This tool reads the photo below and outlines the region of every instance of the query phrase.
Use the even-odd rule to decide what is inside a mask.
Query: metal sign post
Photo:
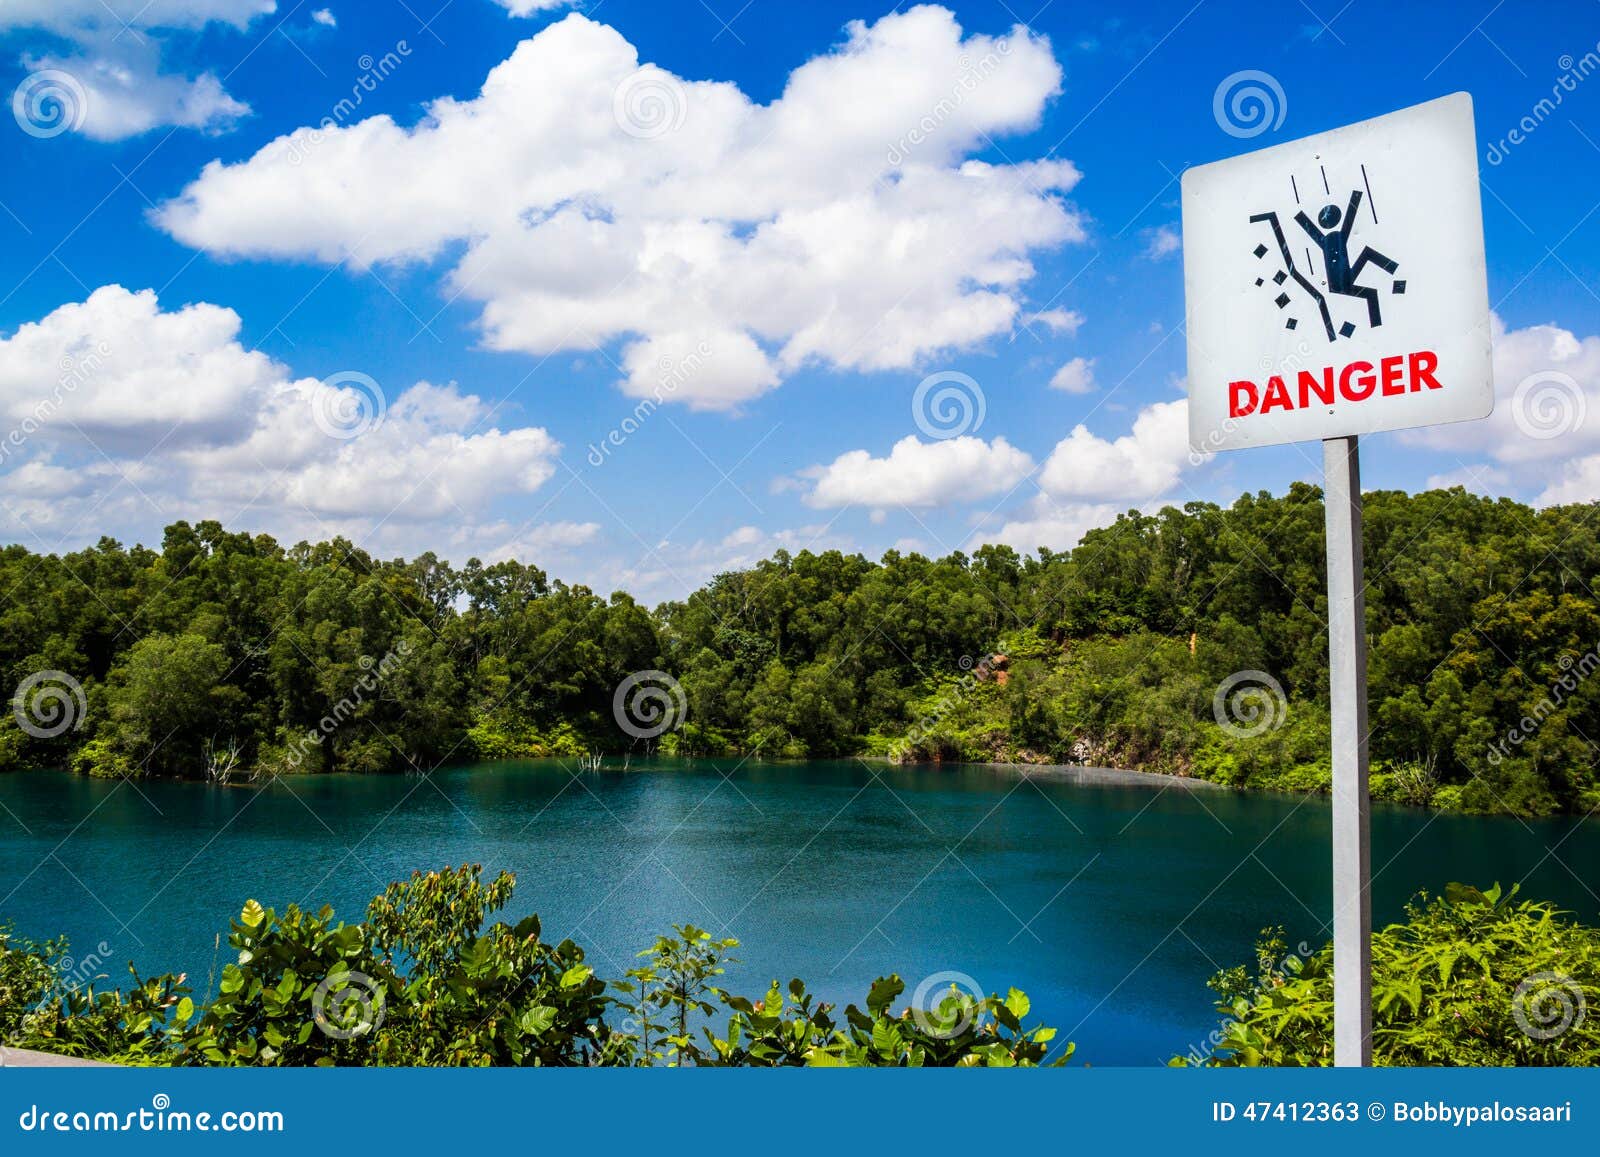
[[[1485,418],[1494,408],[1491,332],[1472,103],[1459,93],[1370,120],[1184,171],[1182,185],[1190,443],[1198,461],[1218,451],[1320,440],[1324,447],[1331,717],[1335,1065],[1360,1066],[1372,1063],[1370,868],[1365,624],[1358,435]]]
[[[1372,1060],[1370,855],[1367,672],[1364,603],[1362,520],[1358,438],[1354,435],[1323,440],[1331,708],[1335,1066],[1368,1066]]]

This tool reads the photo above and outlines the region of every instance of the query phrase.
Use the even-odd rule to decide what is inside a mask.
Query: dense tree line
[[[19,697],[0,725],[0,766],[69,766],[95,774],[229,776],[295,771],[428,769],[442,762],[661,747],[666,752],[791,757],[870,753],[919,758],[1085,761],[1172,771],[1252,785],[1319,790],[1327,781],[1324,542],[1320,491],[1299,483],[1286,493],[1126,515],[1067,552],[989,546],[937,559],[891,551],[878,562],[836,551],[777,555],[747,570],[721,574],[685,599],[649,610],[621,592],[605,598],[520,561],[453,567],[431,554],[384,562],[342,540],[286,548],[267,536],[230,533],[214,521],[170,526],[159,551],[104,540],[89,550],[43,557],[16,545],[0,551],[0,671]],[[1366,504],[1367,612],[1376,793],[1441,806],[1533,814],[1588,809],[1600,802],[1591,737],[1599,737],[1600,605],[1592,591],[1600,572],[1594,505],[1533,508],[1456,491],[1369,493]],[[663,672],[682,687],[672,730],[645,740],[617,724],[616,688],[636,672]],[[69,694],[44,703],[39,672],[62,673],[83,690],[82,710]],[[1241,671],[1254,699],[1217,701],[1216,691]]]

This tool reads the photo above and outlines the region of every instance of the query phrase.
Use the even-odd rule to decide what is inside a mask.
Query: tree
[[[96,728],[97,752],[120,758],[139,775],[204,774],[207,746],[232,737],[232,718],[242,706],[244,697],[238,688],[224,682],[229,668],[225,649],[197,634],[152,634],[131,646],[124,661],[113,669],[102,693],[100,706],[104,721]],[[114,765],[98,757],[91,762],[90,771]]]

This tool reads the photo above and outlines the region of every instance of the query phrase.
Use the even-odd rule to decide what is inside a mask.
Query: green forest
[[[553,579],[531,561],[453,566],[432,555],[382,561],[344,540],[290,546],[207,522],[168,526],[159,550],[105,540],[75,554],[39,555],[18,544],[0,550],[0,665],[15,708],[0,720],[0,769],[50,767],[108,776],[170,776],[246,782],[284,773],[423,771],[446,763],[599,753],[1089,763],[1201,777],[1239,786],[1320,792],[1328,786],[1323,508],[1319,489],[1298,483],[1282,495],[1246,494],[1226,508],[1204,502],[1123,516],[1070,551],[1023,555],[1003,545],[943,556],[784,552],[655,608]],[[1600,660],[1599,548],[1592,504],[1535,508],[1454,490],[1366,495],[1367,625],[1374,796],[1433,807],[1527,815],[1587,811],[1600,804],[1593,737],[1600,734]],[[665,680],[670,727],[646,738],[619,725],[617,689],[640,672]],[[1219,698],[1243,676],[1255,699]]]

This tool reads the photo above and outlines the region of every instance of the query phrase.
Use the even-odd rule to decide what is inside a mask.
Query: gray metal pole
[[[1328,577],[1330,692],[1332,715],[1332,790],[1335,1065],[1344,1067],[1367,1066],[1372,1063],[1370,862],[1367,723],[1367,668],[1365,633],[1361,495],[1357,436],[1324,439],[1326,537]]]

